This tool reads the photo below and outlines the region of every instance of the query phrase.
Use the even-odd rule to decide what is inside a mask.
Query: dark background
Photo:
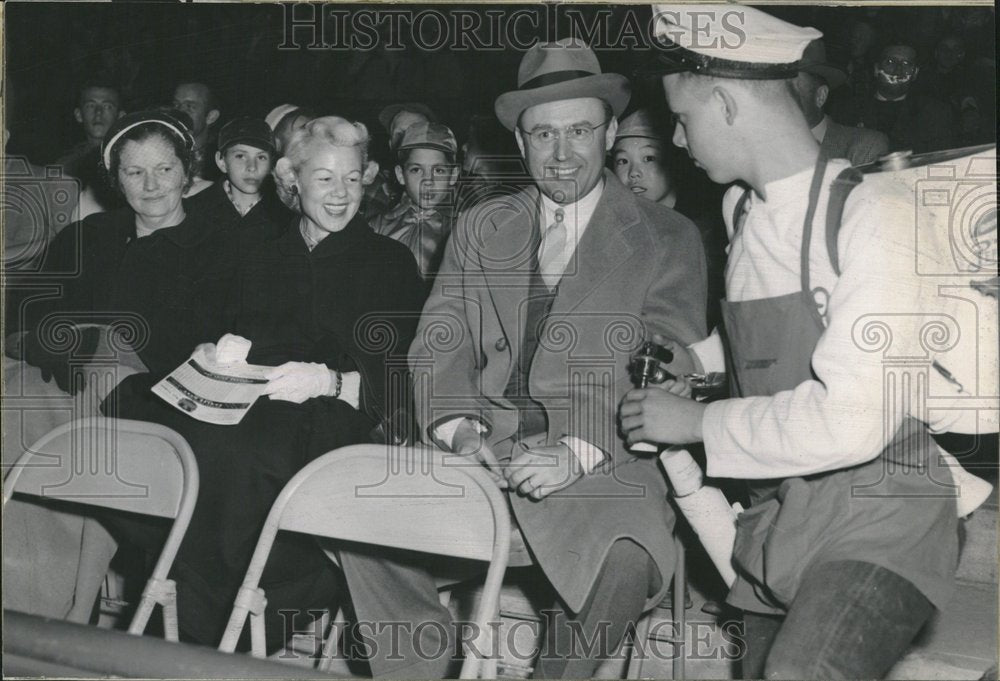
[[[309,33],[300,29],[296,36],[303,49],[282,49],[285,7],[277,4],[131,2],[91,3],[7,2],[6,11],[6,97],[9,152],[27,154],[35,163],[49,163],[81,138],[72,114],[79,82],[99,74],[121,84],[125,111],[171,102],[174,84],[191,79],[209,83],[218,94],[223,120],[239,114],[264,116],[276,104],[288,102],[363,120],[377,133],[376,114],[384,104],[401,101],[422,101],[430,105],[462,138],[472,114],[492,115],[492,102],[499,93],[514,87],[520,50],[501,44],[497,50],[422,50],[411,44],[401,51],[385,50],[383,44],[369,51],[308,49]],[[824,31],[831,59],[845,60],[848,25],[861,19],[875,26],[879,35],[872,50],[903,35],[927,58],[936,40],[946,31],[960,30],[967,38],[970,59],[987,58],[995,62],[995,29],[993,8],[891,7],[853,8],[767,6],[767,11],[802,25],[812,25]],[[569,6],[588,18],[607,11],[610,36],[614,37],[630,12],[646,27],[650,13],[649,5],[561,5],[555,10],[536,5],[466,5],[461,8],[484,14],[490,9],[509,13],[526,9],[537,13],[539,28],[534,32],[527,21],[520,21],[517,39],[524,45],[536,38],[552,39],[570,36]],[[648,50],[622,48],[597,50],[604,70],[628,74],[648,56]],[[326,10],[399,9],[399,5],[329,5]],[[414,14],[431,7],[446,13],[456,6],[406,5]],[[309,7],[297,6],[295,12],[312,12]]]

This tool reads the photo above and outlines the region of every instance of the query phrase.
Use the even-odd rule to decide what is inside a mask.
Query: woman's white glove
[[[238,335],[226,333],[215,343],[204,343],[197,346],[191,357],[202,356],[204,360],[212,364],[230,364],[245,361],[252,346],[251,341]]]
[[[265,377],[270,381],[263,392],[273,400],[282,400],[301,403],[308,399],[325,396],[337,397],[355,409],[359,409],[360,401],[361,381],[360,372],[341,372],[340,390],[338,395],[336,372],[319,363],[288,362],[272,369]]]
[[[273,400],[282,400],[297,403],[301,403],[311,398],[328,395],[331,391],[335,374],[323,364],[317,363],[293,362],[287,362],[270,370],[265,376],[269,381],[263,392]]]

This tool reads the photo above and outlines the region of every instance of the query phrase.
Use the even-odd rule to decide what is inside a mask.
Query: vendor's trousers
[[[784,617],[744,612],[746,651],[742,665],[742,679],[860,679],[883,678],[907,647],[934,610],[929,600],[908,581],[891,571],[867,562],[846,560],[827,562],[810,567],[804,574],[799,590]]]
[[[441,678],[457,676],[460,660],[456,652],[457,633],[449,611],[440,603],[432,573],[426,567],[426,558],[409,552],[361,546],[340,550],[339,556],[355,611],[358,637],[365,647],[373,678]],[[641,616],[646,600],[660,590],[661,580],[657,567],[646,551],[630,540],[619,540],[613,544],[584,607],[577,613],[570,613],[558,598],[551,612],[546,614],[546,639],[536,664],[535,678],[590,678],[605,657],[615,654],[628,628]]]

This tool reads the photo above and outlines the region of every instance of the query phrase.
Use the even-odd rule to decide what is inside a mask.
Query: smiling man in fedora
[[[513,514],[538,569],[552,586],[556,600],[546,620],[547,632],[535,676],[581,678],[592,676],[602,658],[614,654],[628,626],[667,591],[675,559],[671,539],[674,518],[655,457],[631,454],[617,433],[616,406],[629,387],[628,354],[654,333],[685,345],[705,335],[706,290],[704,257],[698,228],[673,210],[635,196],[603,164],[629,96],[629,82],[621,75],[601,72],[595,53],[578,41],[568,39],[531,47],[520,64],[517,89],[499,96],[494,106],[500,122],[513,132],[535,186],[514,195],[486,201],[459,216],[409,356],[416,386],[417,416],[425,441],[465,457],[468,466],[484,465],[508,497]],[[441,642],[448,655],[429,656],[442,632],[455,636],[448,611],[439,604],[432,576],[422,561],[374,550],[342,552],[342,562],[359,620],[443,624],[421,628],[422,658],[410,639],[397,642],[398,659],[386,659],[390,641],[376,636],[379,652],[370,659],[375,677],[447,675],[453,640]],[[687,373],[692,367],[673,366],[675,373]]]

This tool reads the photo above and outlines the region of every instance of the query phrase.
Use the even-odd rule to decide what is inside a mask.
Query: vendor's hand
[[[452,450],[455,454],[472,458],[480,462],[500,489],[507,489],[507,482],[501,473],[501,467],[491,449],[470,419],[463,419],[456,430],[452,440]]]
[[[331,372],[325,365],[317,363],[293,362],[287,362],[279,366],[275,367],[264,375],[269,380],[263,392],[273,400],[281,400],[300,403],[312,398],[329,394],[332,383],[332,377]]]
[[[621,426],[627,442],[630,446],[638,442],[646,442],[670,445],[702,441],[702,419],[706,406],[692,400],[673,394],[669,388],[665,390],[658,387],[631,390],[625,397],[620,408]]]
[[[659,384],[651,384],[647,387],[663,390],[677,396],[687,398],[691,398],[692,394],[692,387],[687,377],[680,377],[676,379],[671,379]]]
[[[555,492],[569,487],[583,475],[583,470],[577,457],[569,447],[563,444],[544,446],[527,449],[523,445],[515,449],[511,461],[504,470],[504,474],[511,488],[515,488],[519,494],[540,500]]]
[[[662,367],[677,377],[681,377],[691,373],[700,373],[700,363],[697,359],[696,355],[686,346],[660,334],[653,334],[653,342],[668,349],[673,353],[674,360],[669,364]]]

